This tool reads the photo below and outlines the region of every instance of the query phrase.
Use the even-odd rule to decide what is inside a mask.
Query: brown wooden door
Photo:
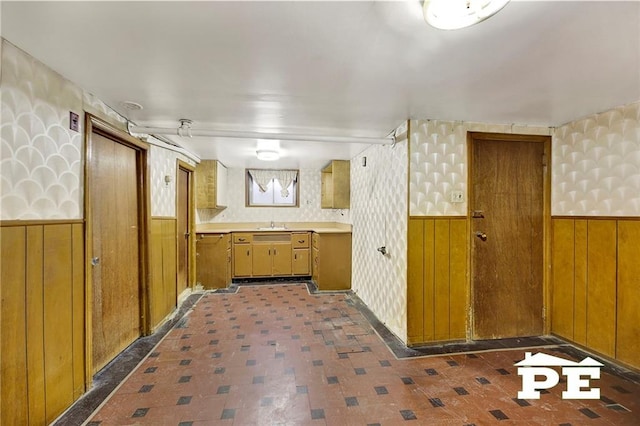
[[[141,335],[140,278],[139,270],[140,260],[140,230],[139,209],[141,201],[138,189],[137,150],[93,132],[90,140],[90,163],[88,169],[91,199],[90,210],[91,230],[91,248],[88,254],[92,260],[92,292],[93,296],[91,305],[92,321],[92,369],[94,373],[100,369],[131,343]]]
[[[472,256],[473,326],[473,339],[487,339],[539,335],[543,333],[543,300],[544,250],[543,246],[544,226],[544,170],[545,138],[508,135],[471,134],[472,157],[471,170],[472,193],[470,197]]]
[[[177,276],[177,295],[180,295],[183,291],[189,287],[189,247],[190,235],[189,198],[189,194],[190,172],[178,166],[177,181],[177,249],[178,253]]]

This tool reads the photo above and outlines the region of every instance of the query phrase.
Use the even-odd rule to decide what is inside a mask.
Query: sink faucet
[[[270,226],[272,228],[276,227],[275,226],[274,221],[271,221]]]

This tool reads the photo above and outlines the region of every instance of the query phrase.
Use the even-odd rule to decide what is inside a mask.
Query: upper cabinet
[[[203,160],[196,166],[196,208],[205,209],[217,209],[227,207],[227,169],[223,164],[216,160]]]
[[[333,160],[328,166],[321,170],[321,208],[346,209],[350,208],[350,161],[346,160]]]

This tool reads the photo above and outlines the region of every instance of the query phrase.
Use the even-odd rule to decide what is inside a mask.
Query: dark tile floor
[[[375,425],[419,424],[424,425],[518,424],[535,425],[640,425],[640,383],[609,369],[603,370],[601,379],[592,383],[601,389],[601,400],[561,400],[564,382],[543,394],[540,400],[520,400],[516,398],[521,382],[513,363],[524,359],[525,348],[514,349],[481,347],[479,352],[451,354],[421,356],[420,350],[411,350],[408,358],[398,358],[373,328],[357,297],[350,293],[310,294],[305,284],[240,286],[228,293],[206,293],[123,382],[87,420],[88,425],[120,425],[139,424],[162,425]],[[532,349],[569,358],[584,355],[569,351],[556,341],[542,339]]]

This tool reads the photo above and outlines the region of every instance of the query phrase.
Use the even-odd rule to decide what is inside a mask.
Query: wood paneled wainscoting
[[[632,367],[640,369],[640,265],[638,249],[640,238],[640,218],[598,218],[554,217],[552,221],[552,290],[551,329],[553,333],[593,351]]]
[[[4,425],[46,424],[52,421],[85,392],[85,306],[84,271],[84,226],[81,220],[59,221],[2,221],[0,229],[1,308],[0,313],[1,366],[0,423]]]
[[[408,228],[408,256],[407,325],[408,341],[409,345],[439,341],[462,340],[466,339],[467,325],[468,290],[467,271],[468,267],[467,248],[467,217],[410,217]]]
[[[152,330],[163,323],[167,316],[173,312],[177,305],[178,292],[177,287],[177,222],[176,218],[153,217],[151,221],[151,241],[150,248],[151,262],[150,311],[150,322]]]

